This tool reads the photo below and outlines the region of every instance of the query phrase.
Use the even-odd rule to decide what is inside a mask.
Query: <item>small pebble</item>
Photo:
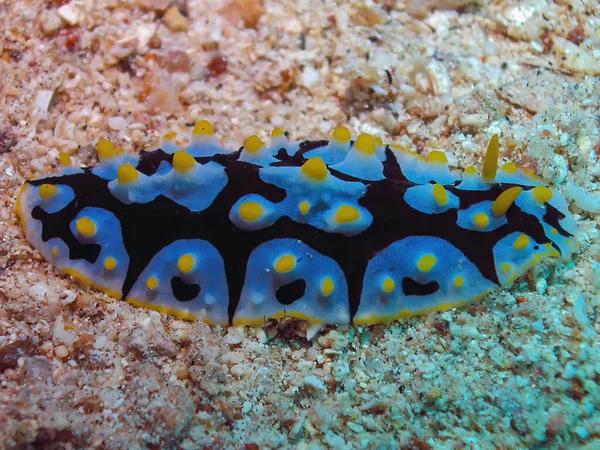
[[[164,22],[170,31],[176,32],[183,31],[188,31],[189,28],[188,19],[184,17],[177,6],[172,6],[168,8],[163,17]]]

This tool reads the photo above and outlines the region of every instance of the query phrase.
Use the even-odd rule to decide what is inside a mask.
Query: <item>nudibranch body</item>
[[[569,256],[575,249],[576,226],[564,198],[533,175],[511,163],[498,168],[499,143],[496,135],[490,142],[480,174],[471,166],[460,176],[449,169],[444,152],[432,151],[427,160],[401,147],[384,144],[365,133],[352,140],[348,129],[339,126],[328,141],[291,142],[282,130],[274,129],[268,146],[252,135],[237,152],[221,148],[208,121],[195,126],[189,147],[177,147],[170,133],[158,148],[127,156],[107,140],[98,142],[99,166],[91,168],[73,168],[67,155],[62,155],[60,172],[25,183],[16,206],[27,238],[57,268],[111,295],[131,303],[192,320],[202,313],[208,323],[260,324],[267,318],[293,316],[317,323],[338,324],[371,324],[464,305],[482,298],[492,289],[510,284],[543,257]]]

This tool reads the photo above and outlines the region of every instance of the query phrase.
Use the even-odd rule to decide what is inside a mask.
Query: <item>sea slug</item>
[[[510,162],[498,168],[499,144],[497,135],[490,140],[481,172],[470,166],[461,175],[449,169],[444,152],[432,151],[427,160],[399,146],[387,145],[365,133],[352,140],[348,128],[338,127],[329,140],[292,142],[280,128],[272,132],[269,145],[251,135],[237,152],[224,149],[215,138],[212,124],[203,120],[194,127],[190,145],[183,149],[174,143],[174,133],[167,134],[159,147],[130,156],[103,138],[97,145],[100,164],[92,168],[74,168],[67,154],[60,155],[60,172],[25,182],[16,206],[26,238],[58,269],[117,298],[124,298],[130,303],[193,320],[204,310],[203,319],[212,324],[262,324],[266,318],[297,317],[318,324],[372,324],[450,308],[477,301],[499,286],[507,286],[544,257],[568,257],[578,247],[573,237],[577,228],[564,198],[533,174]]]

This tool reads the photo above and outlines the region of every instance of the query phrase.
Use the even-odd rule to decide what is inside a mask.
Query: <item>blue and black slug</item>
[[[124,298],[130,303],[193,320],[204,310],[204,319],[211,324],[260,324],[267,318],[296,317],[320,324],[373,324],[473,303],[498,286],[507,286],[544,257],[568,257],[576,248],[576,226],[564,198],[534,175],[510,162],[498,168],[499,144],[497,135],[490,140],[480,175],[474,167],[468,167],[461,176],[449,169],[444,152],[432,151],[426,159],[399,146],[387,145],[365,133],[352,140],[348,128],[338,127],[329,140],[292,142],[281,129],[274,129],[268,147],[256,136],[249,137],[237,152],[220,147],[210,123],[202,120],[194,128],[190,145],[183,149],[176,145],[170,132],[158,148],[128,156],[104,138],[98,143],[99,165],[92,168],[73,168],[69,156],[62,153],[59,173],[28,181],[22,189],[16,207],[27,239],[58,269],[117,298]]]

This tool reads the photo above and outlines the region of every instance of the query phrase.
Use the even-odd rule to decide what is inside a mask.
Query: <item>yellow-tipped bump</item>
[[[67,153],[62,152],[59,154],[59,158],[60,166],[64,167],[68,167],[72,166],[72,161],[70,157]]]
[[[195,126],[192,132],[193,137],[194,136],[213,136],[214,134],[214,129],[212,125],[209,121],[205,120],[200,120]]]
[[[139,172],[135,169],[131,163],[125,163],[119,167],[117,177],[120,184],[125,184],[133,182],[137,180],[139,176]]]
[[[113,143],[111,143],[108,139],[103,138],[98,141],[97,146],[97,152],[100,159],[107,159],[114,158],[116,153],[116,149]]]
[[[158,279],[155,277],[149,277],[146,283],[147,288],[150,290],[155,290],[158,286]]]
[[[324,296],[328,296],[332,294],[335,288],[335,285],[332,279],[328,277],[326,277],[323,281],[321,289],[321,291]]]
[[[481,229],[485,228],[489,225],[490,221],[490,219],[488,215],[484,213],[479,213],[474,216],[474,222],[477,227]]]
[[[524,249],[525,248],[529,245],[530,241],[530,240],[529,236],[525,234],[521,234],[513,244],[513,247],[518,250]]]
[[[173,141],[176,137],[177,135],[175,131],[170,131],[163,135],[163,140],[168,141]]]
[[[504,164],[501,168],[501,170],[510,174],[513,174],[517,172],[518,168],[518,167],[515,162],[511,162]]]
[[[395,281],[391,278],[390,277],[386,277],[383,281],[382,288],[384,292],[389,293],[393,292],[396,286],[396,285]]]
[[[418,260],[417,267],[421,273],[426,273],[430,271],[431,271],[436,264],[437,263],[437,259],[434,255],[428,254],[423,256]]]
[[[477,175],[477,169],[473,166],[469,166],[465,169],[464,174],[467,175]]]
[[[445,206],[447,205],[449,200],[447,192],[443,185],[439,184],[435,184],[434,186],[433,184],[433,196],[435,200],[439,206]]]
[[[455,287],[460,288],[464,285],[464,279],[463,277],[459,275],[460,276],[455,277],[454,282],[453,282]]]
[[[240,217],[244,220],[248,222],[253,222],[257,220],[262,216],[263,212],[263,207],[258,203],[253,201],[249,201],[241,204],[239,208]]]
[[[309,158],[302,166],[301,169],[302,173],[309,178],[315,181],[322,181],[326,179],[329,173],[326,165],[322,158],[318,157]]]
[[[484,159],[482,171],[481,175],[484,180],[490,182],[494,180],[498,169],[499,149],[499,139],[496,133],[491,139],[488,146]]]
[[[196,161],[189,153],[184,150],[179,150],[174,154],[173,159],[173,167],[176,172],[184,173],[190,170],[196,165]]]
[[[535,200],[539,203],[544,203],[552,199],[553,195],[551,190],[548,187],[544,186],[538,186],[534,188],[533,187],[532,193]]]
[[[53,247],[51,251],[51,252],[53,256],[57,256],[59,253],[59,249],[57,247]]]
[[[118,147],[115,151],[115,153],[117,157],[123,155],[125,153],[125,149],[122,147]]]
[[[88,237],[93,237],[96,233],[96,226],[94,222],[90,218],[86,217],[81,217],[83,218],[78,219],[76,223],[76,230],[81,234]]]
[[[336,222],[340,224],[344,224],[354,222],[360,218],[360,213],[357,208],[350,205],[341,205],[336,212]]]
[[[516,186],[508,189],[501,193],[493,203],[491,207],[491,211],[493,216],[497,218],[501,217],[506,214],[506,213],[510,207],[518,197],[522,191],[521,187]]]
[[[286,254],[288,255],[282,255],[275,263],[273,267],[279,273],[287,273],[291,271],[295,268],[296,264],[296,259],[294,255]]]
[[[112,257],[109,257],[104,260],[104,268],[109,271],[110,271],[114,270],[117,264],[117,263],[116,259]]]
[[[428,158],[428,162],[432,163],[447,164],[448,162],[447,158],[444,152],[436,150],[432,150],[434,151],[431,151]]]
[[[191,272],[194,268],[195,264],[195,259],[193,255],[189,254],[185,254],[178,259],[178,269],[183,273],[187,273]]]
[[[354,149],[365,155],[370,156],[374,155],[376,151],[376,143],[374,138],[370,134],[363,133],[358,136],[354,144]]]
[[[58,189],[55,185],[47,184],[42,184],[39,188],[38,194],[42,199],[46,200],[52,197],[58,193]]]
[[[502,270],[505,272],[510,272],[512,268],[510,264],[506,263],[503,263],[501,266]]]
[[[278,127],[276,127],[272,130],[271,134],[271,138],[272,136],[273,138],[285,135],[285,134],[284,130]]]
[[[305,215],[309,212],[310,208],[310,203],[307,201],[302,201],[299,205],[299,210],[301,214]]]
[[[351,139],[351,134],[349,129],[343,126],[340,126],[336,128],[332,134],[332,139],[342,143],[346,143],[350,141]]]
[[[251,153],[256,153],[260,151],[263,147],[264,145],[260,138],[259,137],[255,135],[250,135],[245,141],[244,146],[245,150]]]

